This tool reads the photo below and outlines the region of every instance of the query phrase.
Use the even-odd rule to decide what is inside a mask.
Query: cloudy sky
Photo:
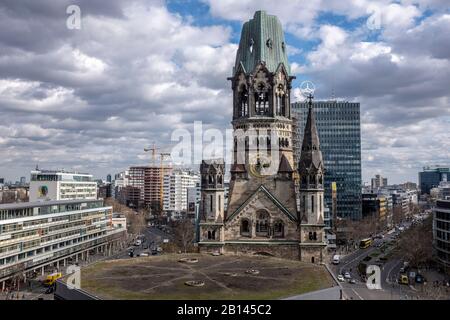
[[[0,6],[0,177],[15,181],[19,176],[29,176],[29,171],[37,164],[43,168],[64,168],[90,172],[101,178],[136,164],[145,164],[150,157],[142,149],[153,141],[169,149],[171,133],[176,129],[192,129],[193,121],[202,121],[205,128],[228,129],[232,114],[230,85],[226,79],[231,73],[242,23],[253,16],[254,11],[262,9],[279,17],[285,29],[291,67],[297,78],[295,87],[305,78],[316,83],[318,98],[330,98],[334,89],[336,98],[361,102],[363,178],[366,182],[377,172],[390,178],[391,182],[416,181],[418,172],[423,165],[450,163],[450,13],[447,0],[368,1],[364,0],[339,1],[323,0],[274,1],[270,0],[137,0],[131,1],[109,0],[1,0]],[[68,29],[66,8],[73,3],[81,8],[81,29]]]

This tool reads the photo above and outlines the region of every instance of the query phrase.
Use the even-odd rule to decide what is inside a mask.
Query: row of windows
[[[95,238],[105,234],[105,231],[101,231],[101,232],[89,235],[83,236],[78,238],[65,241],[55,244],[44,247],[46,248],[41,248],[21,253],[17,255],[0,259],[0,266],[16,262],[32,256],[44,253],[71,245],[75,244]],[[0,253],[2,253],[3,248],[0,248]]]
[[[437,243],[437,248],[440,249],[450,252],[450,243],[448,242],[437,240],[436,245]]]
[[[450,230],[450,222],[436,221],[436,227],[440,229],[446,230]]]
[[[51,218],[51,222],[49,219],[39,219],[31,221],[23,222],[22,224],[16,223],[1,225],[0,228],[0,234],[5,233],[19,231],[26,227],[37,226],[40,224],[53,223],[55,222],[68,220],[69,221],[75,221],[85,217],[95,217],[97,216],[102,217],[106,214],[102,211],[98,212],[85,212],[72,215],[69,215]],[[110,210],[106,216],[111,214]]]
[[[448,220],[450,221],[450,212],[436,211],[436,217],[437,219]]]
[[[47,205],[43,204],[42,206],[30,208],[6,209],[0,209],[0,220],[14,219],[16,218],[27,217],[37,215],[43,215],[48,214],[57,213],[87,209],[98,208],[103,206],[103,201],[89,201],[91,202],[73,204],[59,205]]]
[[[450,232],[445,232],[438,230],[437,229],[436,234],[437,238],[447,241],[450,241]]]

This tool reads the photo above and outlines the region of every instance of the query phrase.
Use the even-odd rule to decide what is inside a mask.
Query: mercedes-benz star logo
[[[306,98],[312,95],[314,95],[315,90],[315,86],[311,81],[305,80],[307,81],[303,81],[300,85],[300,91],[302,95]]]

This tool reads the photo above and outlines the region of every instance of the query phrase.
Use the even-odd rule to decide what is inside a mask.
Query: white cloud
[[[166,145],[174,128],[189,128],[195,120],[204,120],[205,126],[228,127],[231,116],[231,89],[226,77],[231,74],[237,46],[230,41],[235,32],[223,20],[201,27],[194,17],[169,12],[164,1],[109,1],[107,6],[88,1],[84,2],[83,29],[75,32],[63,28],[66,16],[60,15],[68,1],[54,2],[41,0],[34,20],[26,14],[36,3],[26,0],[19,2],[2,2],[0,8],[0,153],[9,155],[0,166],[0,175],[19,176],[39,162],[48,167],[72,167],[103,174],[143,162],[148,157],[141,149],[153,140]],[[375,38],[363,21],[370,16],[369,6],[375,2],[366,0],[336,1],[325,0],[276,2],[267,0],[202,0],[210,6],[210,15],[227,20],[244,21],[252,17],[255,11],[261,9],[278,16],[286,31],[300,39],[317,42],[313,49],[307,51],[298,43],[288,49],[292,72],[300,77],[307,77],[316,83],[318,98],[328,98],[333,90],[338,97],[362,103],[363,166],[365,177],[381,171],[398,179],[415,176],[421,165],[449,160],[449,127],[450,40],[449,36],[450,20],[445,2],[436,0],[399,1],[381,0],[374,3],[380,12],[381,28]],[[351,23],[360,18],[356,29],[348,29],[331,19],[319,25],[318,18],[324,13],[342,16]],[[294,100],[301,99],[297,87],[292,92]],[[436,10],[426,18],[422,17],[425,9]]]

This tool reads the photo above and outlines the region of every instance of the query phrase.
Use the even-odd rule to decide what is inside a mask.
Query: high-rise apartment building
[[[187,206],[188,204],[188,188],[196,187],[200,182],[200,175],[191,171],[181,170],[174,170],[172,173],[164,176],[164,200],[163,207],[164,211],[181,212],[186,212],[188,208]]]
[[[138,199],[130,199],[137,204],[138,207],[152,208],[154,210],[158,211],[162,203],[161,201],[163,194],[163,187],[162,189],[163,181],[161,175],[171,174],[172,170],[172,166],[164,165],[161,167],[156,165],[152,166],[134,166],[129,168],[129,186],[137,188],[140,190],[139,197]],[[132,194],[136,195],[136,191]]]
[[[114,175],[114,179],[111,183],[111,196],[116,199],[118,199],[120,194],[121,189],[129,185],[129,172],[130,171],[126,170],[124,171]]]
[[[388,185],[388,179],[381,176],[382,175],[377,174],[374,178],[371,179],[371,186],[372,190],[377,190],[377,189]]]
[[[71,172],[63,170],[41,170],[37,169],[32,171],[31,170],[31,175],[29,191],[29,196],[30,202],[38,201],[61,200],[75,200],[80,199],[93,200],[97,199],[97,182],[93,181],[93,176],[90,174]]]
[[[324,163],[325,169],[325,203],[328,208],[332,209],[332,190],[331,186],[334,181],[336,185],[336,213],[338,217],[350,217],[354,219],[360,219],[362,215],[361,212],[361,187],[362,183],[361,174],[361,146],[360,123],[360,104],[356,103],[340,101],[316,101],[313,104]],[[306,123],[308,108],[307,103],[303,102],[292,103],[292,111],[295,118],[294,159],[294,164],[297,164],[300,156],[300,144],[303,138],[303,134]]]

